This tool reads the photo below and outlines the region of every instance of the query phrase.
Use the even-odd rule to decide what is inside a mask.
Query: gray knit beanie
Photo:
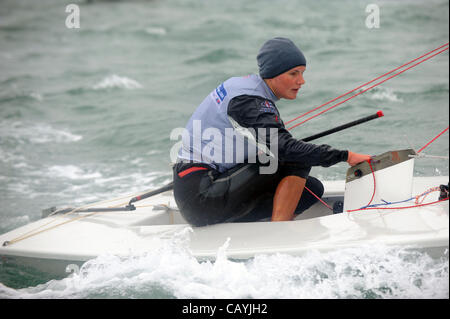
[[[289,70],[297,66],[306,65],[306,60],[303,54],[297,46],[289,39],[280,37],[276,37],[265,42],[261,48],[257,56],[257,61],[259,68],[259,73],[262,78],[272,78]]]

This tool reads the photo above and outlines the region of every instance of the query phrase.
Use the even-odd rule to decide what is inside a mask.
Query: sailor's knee
[[[313,193],[319,197],[322,197],[324,193],[324,187],[322,182],[318,179],[314,177],[310,176],[309,176],[306,183],[306,187],[308,187]]]

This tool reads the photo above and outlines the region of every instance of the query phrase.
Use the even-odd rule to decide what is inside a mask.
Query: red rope
[[[374,172],[373,168],[371,164],[371,160],[366,161],[368,162],[372,173],[373,179],[373,183],[374,187],[372,196],[369,202],[366,206],[369,206],[372,202],[374,198],[376,190],[376,181]]]
[[[424,146],[416,153],[419,153],[424,149],[427,147],[439,137],[449,129],[449,127],[448,127],[440,133]]]
[[[425,199],[429,194],[433,192],[440,191],[440,187],[434,187],[432,188],[431,188],[425,192],[421,194],[416,196],[415,199],[415,204],[422,204]],[[423,196],[422,200],[420,200],[420,196],[421,197]]]
[[[383,83],[392,78],[397,76],[410,69],[422,63],[443,52],[449,49],[448,47],[416,63],[403,70],[400,71],[373,85],[361,91],[338,103],[310,117],[303,121],[292,126],[287,129],[290,130],[316,117],[321,114],[332,109],[361,94],[366,92],[371,89]],[[330,103],[330,101],[296,118],[295,120],[320,108]],[[428,54],[441,48],[448,45],[448,43],[444,45],[422,56],[428,55]],[[398,68],[385,74],[385,75],[389,74],[402,67]],[[355,89],[341,96],[342,97],[350,93],[355,91]],[[418,59],[420,58],[411,61],[405,65],[409,64]],[[383,77],[384,75],[377,78],[377,79]],[[292,122],[292,120],[285,124]],[[367,83],[375,81],[373,80]],[[362,86],[358,87],[357,89],[362,87]],[[337,98],[331,101],[337,100]]]
[[[432,53],[448,45],[450,43],[447,43],[433,50],[428,52],[423,55],[408,62],[372,80],[361,85],[356,88],[329,101],[295,118],[286,122],[285,124],[288,124],[316,110],[321,108],[326,105],[335,101],[361,88],[369,84],[398,70]]]
[[[370,208],[366,207],[366,208],[352,210],[348,210],[349,212],[352,211],[362,210],[369,209],[397,209],[417,207],[429,204],[425,204],[421,205],[425,198],[430,192],[434,191],[438,191],[441,190],[437,187],[435,187],[417,196],[416,195],[416,199],[415,203],[419,205],[407,207],[381,208]],[[366,206],[369,206],[372,202],[374,198],[376,190],[376,181],[374,172],[373,168],[371,164],[371,160],[368,161],[372,173],[374,185],[373,193],[371,198],[369,202]],[[445,132],[450,128],[448,127],[440,133],[417,152],[419,153],[429,145],[433,142]],[[419,199],[421,196],[425,196],[424,197],[420,203],[421,204],[418,204]]]
[[[308,188],[305,185],[305,189],[307,190],[317,199],[328,208],[331,210],[333,210],[332,208],[319,197]]]
[[[290,123],[333,102],[357,90],[402,68],[444,47],[449,45],[449,42],[443,45],[418,57],[366,83],[361,85],[356,88],[329,101],[285,123],[287,124]],[[406,71],[447,50],[448,50],[448,47],[424,59],[401,71],[396,73],[364,90],[355,94],[344,100],[326,109],[287,129],[290,130],[304,123],[333,108],[338,106],[355,97],[383,83],[392,78],[397,76]],[[376,191],[376,183],[374,171],[370,161],[368,161],[369,165],[371,169],[374,183],[374,188],[372,196],[369,202],[366,206],[369,206],[372,202],[374,198]],[[305,185],[305,188],[316,198],[329,209],[333,210],[331,207],[309,189]],[[437,136],[418,151],[418,154],[446,131],[450,128],[448,127]],[[367,209],[391,209],[389,208],[364,208]],[[363,210],[361,208],[356,210],[348,210],[351,211]],[[415,206],[410,206],[412,207],[423,206],[421,205],[417,205]],[[422,205],[428,205],[427,203]]]

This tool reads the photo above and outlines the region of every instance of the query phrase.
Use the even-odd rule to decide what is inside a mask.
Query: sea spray
[[[138,82],[134,80],[127,77],[120,76],[113,74],[113,75],[105,77],[103,80],[93,86],[93,89],[97,90],[102,89],[118,88],[129,89],[135,89],[142,88],[142,85]]]
[[[231,237],[222,246],[217,248],[216,260],[196,260],[188,248],[191,230],[187,227],[169,239],[159,239],[160,245],[158,249],[142,253],[137,253],[126,256],[103,255],[87,262],[81,267],[79,272],[61,280],[53,280],[35,287],[16,289],[0,286],[0,297],[7,298],[203,298],[273,298],[303,299],[318,298],[324,299],[359,298],[379,299],[406,298],[449,298],[449,278],[448,253],[439,259],[433,259],[427,254],[411,249],[378,245],[340,249],[328,252],[311,251],[301,256],[293,256],[284,254],[258,255],[248,260],[231,260],[226,255],[227,247],[233,242]]]

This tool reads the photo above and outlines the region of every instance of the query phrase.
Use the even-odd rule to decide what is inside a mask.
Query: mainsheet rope
[[[377,83],[357,93],[342,101],[337,103],[326,109],[288,128],[290,130],[330,110],[371,89],[387,81],[420,64],[432,58],[437,55],[442,53],[448,50],[449,42],[443,45],[418,57],[372,80],[361,85],[356,88],[345,93],[297,117],[285,123],[288,124],[309,114],[353,92],[390,74],[424,57],[424,59],[412,65],[405,69],[400,71]],[[432,53],[438,51],[438,52],[428,56]]]

